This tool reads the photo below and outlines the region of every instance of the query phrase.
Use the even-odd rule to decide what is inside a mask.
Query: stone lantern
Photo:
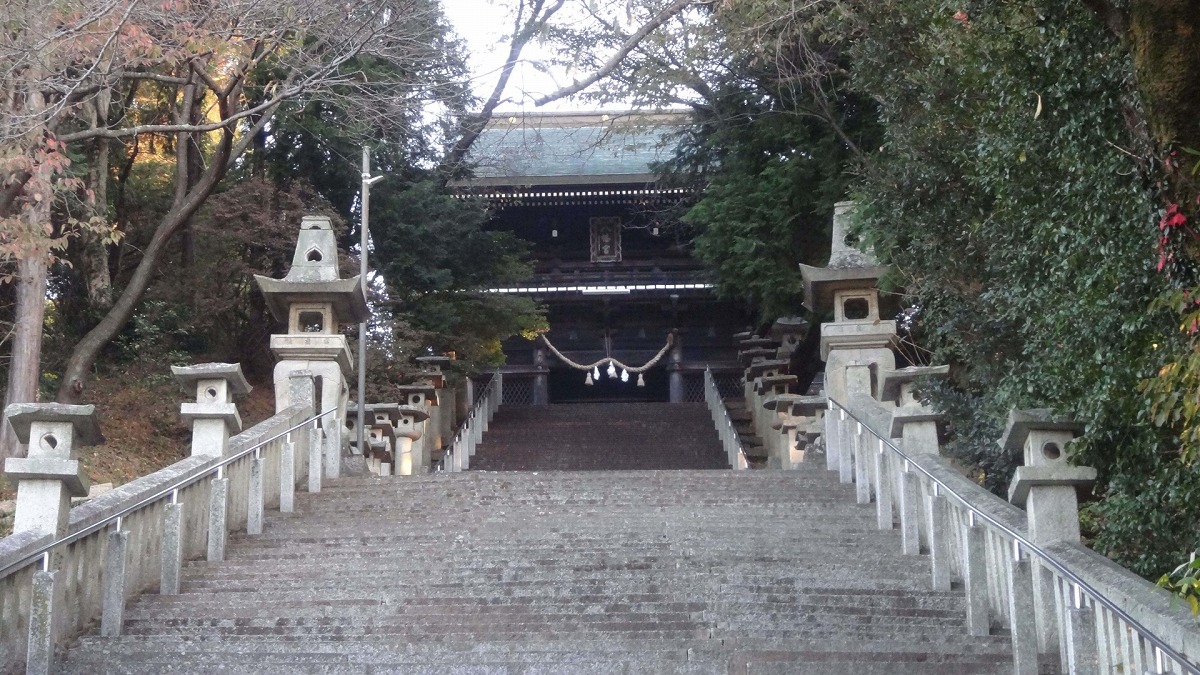
[[[767,379],[774,383],[774,378],[787,375],[788,364],[787,360],[754,358],[745,370],[746,391],[745,396],[746,405],[751,414],[756,435],[765,441],[768,437],[770,417],[763,412],[762,404],[764,390],[760,386],[760,380]],[[785,385],[795,381],[794,375]],[[776,393],[782,393],[786,391],[786,387]]]
[[[95,407],[91,405],[69,405],[49,403],[22,403],[9,405],[4,413],[19,442],[28,444],[28,456],[24,458],[7,458],[4,467],[5,474],[18,482],[13,533],[31,531],[60,538],[67,533],[71,496],[87,496],[89,488],[88,478],[77,458],[77,448],[103,442],[95,417]]]
[[[819,434],[822,414],[828,404],[824,396],[808,396],[786,393],[779,393],[768,396],[763,403],[764,409],[775,411],[776,419],[772,426],[778,433],[779,441],[778,465],[782,469],[795,469],[805,462],[808,447]],[[804,450],[800,444],[800,440],[804,440]]]
[[[822,314],[832,310],[834,319],[821,327],[821,357],[826,363],[826,389],[828,396],[845,405],[851,393],[871,394],[873,386],[870,382],[848,382],[847,366],[866,365],[878,373],[895,370],[895,358],[890,348],[896,336],[895,321],[881,319],[879,291],[876,284],[889,268],[879,265],[872,253],[858,250],[845,241],[854,202],[839,202],[835,207],[831,253],[828,265],[822,268],[800,264],[805,290],[804,304],[815,313]]]
[[[926,406],[921,405],[913,393],[915,383],[920,379],[945,377],[949,371],[949,366],[910,367],[883,373],[879,390],[879,400],[886,403],[891,402],[897,406],[892,412],[891,438],[902,438],[904,451],[910,454],[928,454],[935,455],[939,453],[938,424],[944,419],[943,415]]]
[[[430,417],[425,434],[427,441],[426,445],[431,449],[444,449],[445,442],[454,435],[456,407],[453,400],[453,391],[447,388],[443,369],[452,361],[451,357],[440,355],[421,356],[415,359],[422,367],[425,372],[420,377],[419,382],[433,386],[436,390],[433,395],[434,405],[428,410]]]
[[[287,322],[287,333],[271,335],[270,347],[279,359],[274,371],[277,413],[290,405],[288,384],[291,373],[302,370],[312,371],[317,389],[317,405],[320,412],[336,409],[333,419],[323,418],[320,425],[326,430],[330,451],[325,454],[325,468],[328,476],[337,477],[340,473],[342,431],[345,427],[348,393],[347,376],[354,369],[346,337],[339,333],[340,326],[364,322],[369,313],[358,276],[342,280],[339,275],[336,242],[330,218],[306,215],[302,220],[291,269],[282,281],[256,274],[255,279],[264,294],[269,309],[278,320]]]
[[[210,363],[191,366],[172,366],[171,370],[186,394],[195,392],[196,402],[186,402],[181,405],[181,418],[192,423],[193,434],[191,456],[223,456],[230,435],[241,431],[242,422],[236,406],[233,402],[234,397],[247,395],[252,390],[243,375],[239,364],[219,363]]]
[[[416,472],[416,463],[413,451],[414,444],[422,438],[424,424],[429,418],[428,413],[421,409],[410,406],[399,406],[398,411],[398,417],[394,425],[395,443],[395,454],[399,475],[410,475]],[[404,473],[407,469],[410,473]]]
[[[779,342],[780,346],[777,351],[777,358],[790,360],[795,352],[799,349],[808,332],[809,322],[799,316],[779,317],[772,325],[768,333],[770,338]]]
[[[1009,489],[1009,501],[1026,509],[1029,538],[1034,545],[1041,546],[1059,542],[1077,543],[1081,540],[1078,513],[1078,491],[1089,489],[1096,479],[1098,471],[1091,467],[1071,466],[1067,461],[1066,445],[1084,428],[1080,423],[1054,416],[1049,409],[1014,410],[1010,411],[1005,431],[998,444],[1009,453],[1023,453],[1024,465],[1017,468]],[[1057,647],[1057,618],[1052,575],[1040,565],[1033,565],[1034,607],[1038,630],[1039,646],[1042,651],[1055,651]]]
[[[396,390],[400,398],[401,405],[423,413],[423,417],[414,423],[420,434],[411,439],[410,450],[412,458],[412,474],[417,475],[428,473],[431,463],[433,446],[432,439],[424,432],[433,425],[427,423],[436,413],[439,406],[436,387],[428,383],[398,386]]]

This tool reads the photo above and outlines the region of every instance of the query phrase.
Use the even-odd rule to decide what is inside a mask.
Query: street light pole
[[[367,292],[369,205],[370,187],[384,176],[371,177],[369,148],[363,147],[362,152],[361,216],[360,225],[361,232],[360,251],[360,283],[365,299]],[[365,455],[364,440],[365,414],[365,380],[367,329],[367,319],[359,324],[358,365],[358,382],[357,395],[358,399],[357,422],[357,447],[359,452]]]

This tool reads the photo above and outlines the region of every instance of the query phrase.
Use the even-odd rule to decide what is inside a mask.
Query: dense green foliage
[[[917,336],[934,361],[954,365],[953,381],[931,392],[936,404],[953,408],[956,436],[950,451],[980,461],[993,485],[1004,482],[1019,458],[995,456],[1001,416],[1011,407],[1050,407],[1086,423],[1087,433],[1074,445],[1074,461],[1098,467],[1105,481],[1092,525],[1097,547],[1147,576],[1175,566],[1181,553],[1200,543],[1192,524],[1200,513],[1200,475],[1179,460],[1177,437],[1151,425],[1139,382],[1156,374],[1165,356],[1178,347],[1171,313],[1150,310],[1151,300],[1168,289],[1169,280],[1157,271],[1154,192],[1127,151],[1132,136],[1125,119],[1137,103],[1128,56],[1091,16],[1061,3],[978,2],[956,20],[949,8],[918,1],[861,5],[853,19],[861,26],[892,25],[893,31],[864,31],[850,46],[857,88],[879,100],[885,140],[856,186],[864,206],[863,229],[920,310]]]
[[[1097,548],[1144,575],[1157,577],[1199,544],[1200,473],[1181,449],[1180,431],[1195,426],[1195,354],[1192,299],[1181,290],[1195,283],[1195,261],[1179,243],[1160,246],[1161,183],[1128,48],[1087,11],[1068,3],[983,0],[964,5],[907,0],[800,6],[775,0],[740,0],[716,11],[732,66],[700,108],[700,131],[685,140],[675,169],[704,168],[710,187],[686,218],[700,229],[695,250],[718,271],[723,288],[759,303],[765,320],[795,310],[798,262],[823,263],[833,201],[852,196],[860,203],[857,226],[894,273],[884,285],[905,292],[916,359],[951,364],[951,377],[926,393],[949,416],[952,441],[947,450],[974,468],[979,481],[1000,492],[1020,458],[1005,456],[995,444],[1009,408],[1048,407],[1084,422],[1087,432],[1073,447],[1073,461],[1100,469],[1099,500],[1086,509],[1085,528]]]
[[[696,229],[695,254],[717,272],[722,293],[748,299],[768,318],[801,312],[802,286],[797,262],[820,264],[828,259],[830,214],[834,203],[844,198],[851,178],[844,168],[853,154],[827,124],[801,113],[785,94],[760,78],[761,87],[746,90],[733,83],[712,108],[699,113],[700,122],[690,134],[672,170],[702,177],[705,184],[700,200],[684,215],[684,221]],[[850,109],[854,101],[843,101]]]

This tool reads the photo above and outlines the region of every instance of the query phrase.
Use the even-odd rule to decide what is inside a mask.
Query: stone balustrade
[[[288,392],[291,405],[259,424],[227,439],[221,453],[209,454],[214,429],[198,428],[192,447],[204,450],[148,476],[141,477],[69,510],[65,500],[40,499],[17,504],[17,521],[62,523],[53,529],[28,528],[0,541],[0,671],[52,672],[54,652],[98,621],[103,636],[119,635],[126,601],[143,592],[178,593],[182,561],[203,557],[221,561],[228,532],[243,530],[251,534],[261,533],[264,509],[292,510],[295,487],[308,483],[310,491],[320,490],[320,476],[321,452],[325,442],[314,413],[314,386],[312,372],[292,372]],[[19,404],[6,410],[8,421],[41,441],[51,428],[57,448],[68,448],[100,438],[89,406],[61,406],[54,404]],[[58,482],[69,490],[78,474],[64,471],[59,476],[23,474],[17,470],[18,494],[27,482]],[[202,398],[223,399],[221,392],[209,398],[207,378],[200,378]],[[230,418],[229,410],[220,405],[216,417],[223,427]],[[18,470],[29,461],[17,461]]]
[[[711,414],[730,467],[735,470],[747,470],[749,465],[736,428],[722,399],[714,377],[710,369],[706,369],[704,374],[705,390],[705,401]]]
[[[1186,609],[1169,594],[1080,544],[1075,491],[1096,477],[1093,469],[1066,465],[1064,447],[1078,427],[1040,411],[1013,411],[1002,445],[1023,448],[1026,459],[1009,492],[1015,504],[1006,502],[968,479],[947,460],[925,444],[914,444],[902,431],[907,425],[933,421],[912,415],[911,406],[894,407],[861,393],[843,401],[829,400],[827,450],[838,468],[848,461],[852,468],[842,481],[855,483],[860,503],[874,504],[880,529],[899,528],[904,553],[929,555],[931,585],[944,591],[961,584],[967,592],[967,632],[979,636],[1006,630],[1012,635],[1016,675],[1037,675],[1039,653],[1059,657],[1063,673],[1156,673],[1197,672],[1195,667],[1171,657],[1168,648],[1195,664],[1200,658],[1200,632]]]
[[[461,472],[470,468],[470,459],[475,453],[477,445],[482,442],[483,434],[487,429],[503,399],[503,373],[496,371],[471,408],[450,444],[441,464],[441,470],[449,472]]]

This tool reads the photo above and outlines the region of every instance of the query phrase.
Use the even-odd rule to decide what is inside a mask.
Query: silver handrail
[[[463,424],[459,426],[450,444],[450,451],[444,454],[438,465],[438,471],[445,471],[449,459],[454,456],[456,450],[459,449],[463,434],[470,430],[470,421],[475,418],[477,413],[487,405],[491,405],[491,398],[495,393],[499,381],[499,373],[497,369],[491,376],[480,395],[473,404],[465,419]]]
[[[1035,555],[1069,581],[1080,591],[1086,594],[1112,612],[1162,653],[1194,675],[1200,675],[1200,668],[1153,633],[1115,603],[1076,574],[1065,565],[1024,536],[969,502],[964,496],[921,466],[887,437],[881,434],[839,402],[829,397],[828,402],[831,411],[840,410],[869,432],[904,460],[906,469],[913,466],[928,478],[938,489],[952,496],[965,507],[972,516],[983,520],[1017,543],[1021,549]]]
[[[716,425],[723,444],[732,444],[732,448],[737,452],[726,452],[733,470],[744,470],[748,468],[748,462],[740,438],[729,414],[728,410],[720,396],[720,393],[710,367],[706,366],[704,375],[705,381],[705,398]],[[723,421],[725,429],[723,434],[719,426]],[[718,412],[721,418],[718,421]]]
[[[234,454],[228,456],[199,473],[186,478],[182,478],[149,496],[95,523],[47,544],[0,569],[0,578],[4,578],[12,572],[46,558],[53,549],[70,544],[102,529],[134,512],[158,501],[175,492],[187,488],[228,465],[241,459],[262,447],[283,437],[304,426],[315,422],[325,416],[336,412],[336,407],[310,417],[269,438],[258,442]]]

